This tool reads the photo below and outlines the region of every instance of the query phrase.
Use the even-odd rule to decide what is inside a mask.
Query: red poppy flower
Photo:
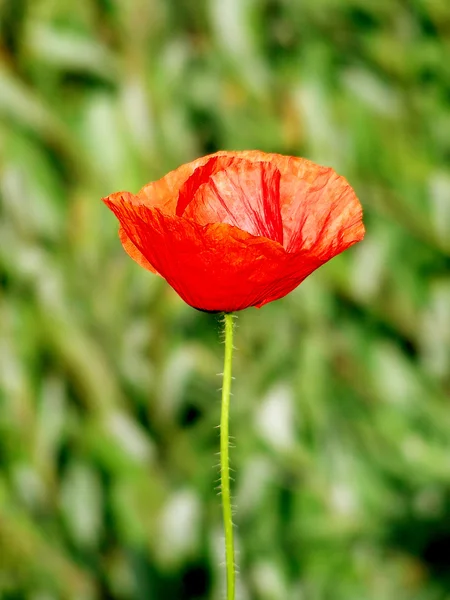
[[[143,267],[162,276],[189,305],[201,310],[232,312],[252,306],[258,307],[283,297],[295,288],[318,267],[364,237],[361,205],[349,184],[332,170],[305,159],[253,151],[238,152],[219,152],[183,165],[159,180],[148,184],[137,195],[127,192],[114,193],[103,199],[120,221],[120,238],[126,252]]]

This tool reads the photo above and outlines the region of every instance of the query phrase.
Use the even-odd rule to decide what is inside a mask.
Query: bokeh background
[[[449,600],[450,584],[450,3],[440,0],[0,0],[0,598],[8,600],[219,600],[224,598],[220,501],[216,494],[220,377],[223,349],[218,318],[186,307],[163,281],[139,268],[125,255],[117,239],[117,222],[99,198],[120,188],[134,191],[184,162],[218,149],[259,149],[303,156],[333,167],[352,183],[365,208],[366,240],[323,267],[284,300],[239,314],[236,338],[232,431],[237,443],[232,452],[240,572],[238,600]]]

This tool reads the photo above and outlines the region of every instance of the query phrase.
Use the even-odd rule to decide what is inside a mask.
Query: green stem
[[[231,384],[233,341],[233,314],[225,314],[225,352],[223,378],[220,435],[221,487],[225,541],[226,576],[227,580],[227,600],[234,600],[235,596],[235,575],[234,552],[233,530],[230,488],[229,445],[229,415]]]

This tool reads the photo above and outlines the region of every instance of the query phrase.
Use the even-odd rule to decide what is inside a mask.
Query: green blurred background
[[[216,495],[220,373],[223,353],[217,318],[186,307],[163,281],[140,268],[124,254],[117,237],[117,222],[99,198],[119,189],[133,190],[200,155],[220,149],[259,149],[303,156],[333,167],[352,183],[365,208],[366,240],[323,267],[284,300],[239,314],[232,419],[240,575],[238,600],[449,600],[450,591],[450,2],[439,0],[0,0],[0,598],[10,600],[222,600],[224,593],[220,500]]]

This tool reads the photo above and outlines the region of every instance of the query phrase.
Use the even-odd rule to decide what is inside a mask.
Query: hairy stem
[[[226,577],[227,581],[227,600],[235,600],[235,574],[233,530],[230,485],[229,448],[229,415],[232,372],[233,332],[233,314],[225,314],[224,320],[225,324],[225,350],[221,408],[220,437],[221,489],[225,540]]]

